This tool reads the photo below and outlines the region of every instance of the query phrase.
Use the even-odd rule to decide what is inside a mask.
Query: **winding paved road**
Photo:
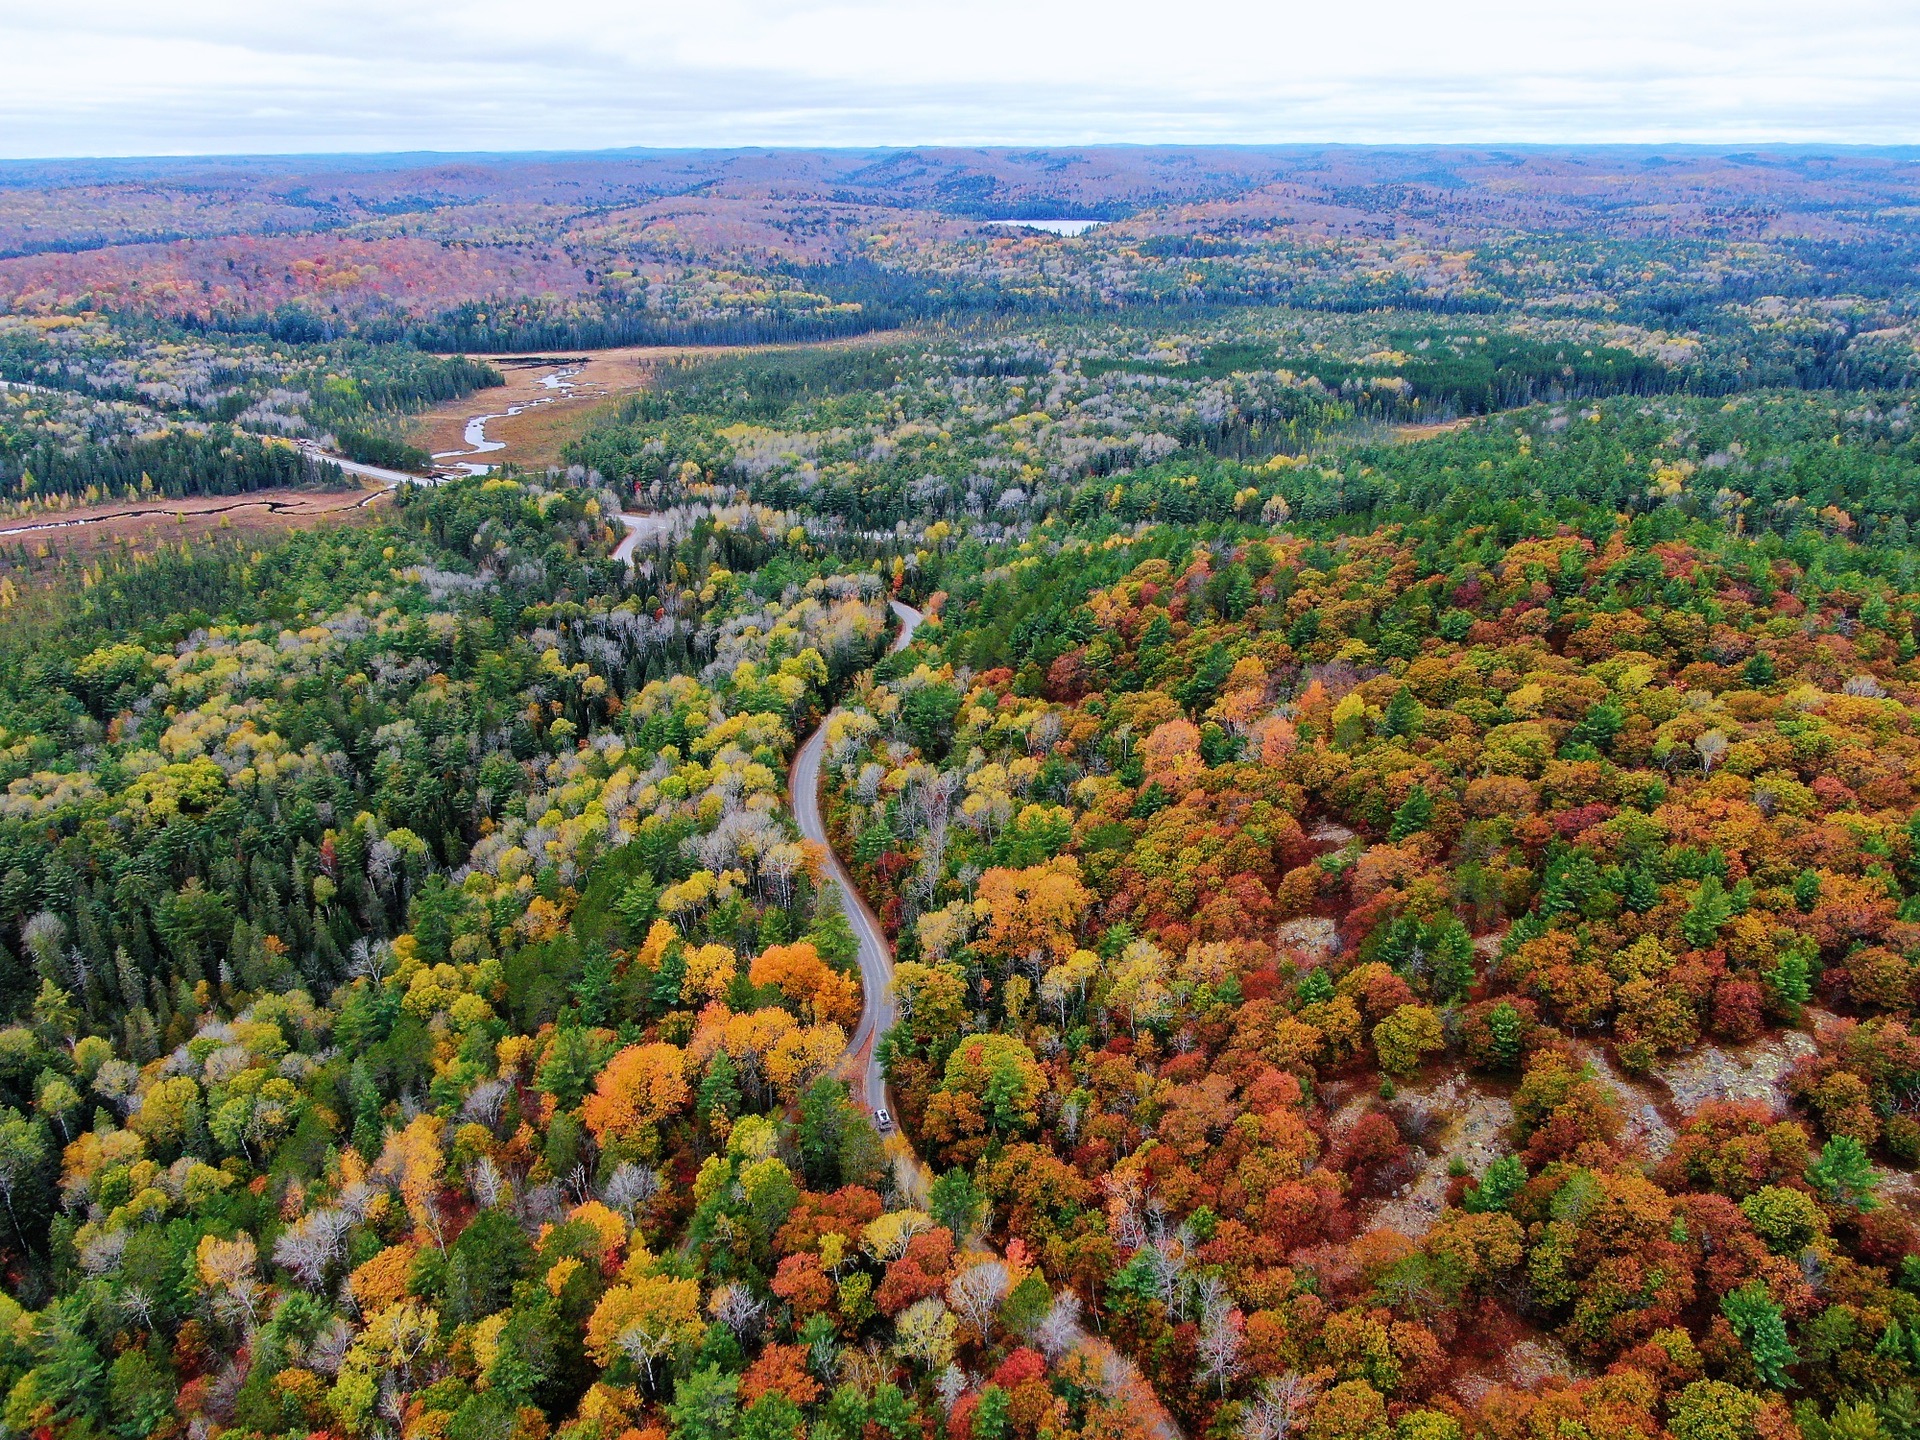
[[[789,777],[789,800],[803,837],[819,844],[825,853],[827,872],[843,893],[846,912],[857,939],[863,991],[863,1012],[847,1050],[847,1060],[858,1066],[857,1080],[869,1109],[890,1108],[877,1052],[877,1041],[894,1022],[896,1013],[892,997],[893,953],[878,923],[828,839],[818,799],[826,729],[825,718],[797,752]],[[1096,1362],[1096,1374],[1127,1377],[1134,1384],[1124,1393],[1116,1379],[1110,1382],[1108,1394],[1131,1393],[1133,1403],[1142,1408],[1145,1428],[1153,1440],[1183,1440],[1182,1431],[1131,1362],[1106,1339],[1090,1334],[1076,1318],[1070,1321],[1071,1344],[1087,1351]],[[897,600],[890,603],[902,624],[887,653],[897,653],[908,645],[924,615]],[[916,1176],[920,1205],[932,1173],[916,1158],[903,1134],[905,1169]],[[979,1235],[969,1238],[969,1248],[993,1254]]]
[[[301,441],[296,443],[301,451],[317,462],[337,466],[345,473],[381,481],[389,492],[404,484],[431,486],[440,482],[436,478],[350,460],[308,441]],[[368,498],[377,498],[379,491]]]
[[[612,553],[611,558],[625,563],[630,570],[634,567],[636,546],[643,540],[652,540],[670,532],[671,524],[666,516],[654,513],[620,513],[614,518],[629,531]]]
[[[880,926],[828,839],[819,800],[826,723],[824,719],[797,752],[789,777],[789,801],[803,837],[819,845],[825,853],[827,873],[840,889],[847,917],[857,939],[863,996],[862,1015],[848,1046],[848,1059],[859,1063],[858,1085],[869,1110],[887,1106],[886,1089],[877,1051],[878,1039],[894,1024],[895,1010],[891,992],[893,954]],[[921,612],[896,600],[890,606],[902,624],[887,653],[896,653],[905,648],[924,617]]]

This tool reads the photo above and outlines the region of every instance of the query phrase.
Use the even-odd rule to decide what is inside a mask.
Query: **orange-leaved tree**
[[[858,1020],[860,1005],[858,991],[851,978],[834,971],[826,965],[811,942],[803,941],[794,944],[770,946],[752,961],[748,976],[754,986],[775,985],[786,1000],[800,1008],[807,1018],[847,1025]]]
[[[583,1103],[582,1118],[597,1139],[630,1138],[681,1110],[690,1100],[684,1055],[677,1045],[652,1043],[627,1047],[614,1056]]]

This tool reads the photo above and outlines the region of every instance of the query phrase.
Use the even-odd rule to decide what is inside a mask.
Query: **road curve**
[[[644,540],[651,541],[671,532],[671,523],[667,516],[653,513],[630,514],[621,512],[615,518],[628,532],[611,554],[611,559],[624,562],[630,570],[635,566],[634,556],[637,545]]]
[[[826,726],[825,717],[796,753],[789,777],[789,800],[801,834],[824,850],[827,875],[839,886],[848,920],[857,940],[863,995],[863,1012],[848,1045],[848,1059],[865,1058],[855,1079],[862,1098],[871,1110],[887,1106],[886,1089],[877,1051],[878,1040],[894,1023],[895,1011],[891,990],[894,957],[880,925],[829,842],[820,806],[819,795]],[[890,606],[902,625],[889,647],[890,655],[905,648],[924,617],[919,611],[895,599]]]
[[[382,482],[387,490],[393,490],[404,484],[432,486],[438,482],[436,478],[350,460],[311,442],[298,442],[298,448],[316,462],[337,466],[345,473]]]

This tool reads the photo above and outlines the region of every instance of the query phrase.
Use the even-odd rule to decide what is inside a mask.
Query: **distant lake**
[[[1068,237],[1077,236],[1092,228],[1105,222],[1099,220],[1081,219],[996,219],[984,222],[996,226],[1037,230]]]

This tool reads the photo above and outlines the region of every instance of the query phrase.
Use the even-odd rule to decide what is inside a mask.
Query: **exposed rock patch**
[[[1444,1212],[1452,1162],[1459,1160],[1471,1175],[1478,1175],[1507,1149],[1513,1111],[1510,1097],[1483,1087],[1468,1075],[1456,1074],[1432,1086],[1402,1088],[1389,1110],[1404,1123],[1408,1117],[1433,1127],[1419,1137],[1421,1149],[1415,1153],[1419,1170],[1396,1194],[1381,1203],[1369,1217],[1370,1228],[1389,1228],[1416,1240],[1425,1235]]]
[[[1766,1104],[1778,1115],[1788,1107],[1783,1081],[1797,1061],[1816,1055],[1816,1043],[1806,1031],[1790,1030],[1737,1047],[1726,1048],[1710,1044],[1657,1068],[1654,1073],[1670,1092],[1674,1107],[1689,1114],[1702,1104],[1717,1101],[1757,1102]]]
[[[1307,838],[1314,843],[1334,847],[1344,846],[1358,837],[1355,831],[1332,820],[1322,818],[1307,833]]]
[[[1566,1381],[1579,1378],[1580,1370],[1564,1347],[1548,1336],[1517,1341],[1505,1349],[1497,1362],[1490,1367],[1461,1376],[1452,1386],[1453,1395],[1470,1405],[1479,1403],[1494,1388],[1501,1385],[1534,1392],[1550,1380]]]
[[[1285,921],[1277,927],[1275,934],[1276,945],[1280,952],[1293,954],[1296,959],[1311,965],[1322,964],[1340,949],[1337,926],[1333,920],[1325,917],[1307,916]]]
[[[1618,1093],[1622,1103],[1625,1139],[1638,1144],[1650,1160],[1660,1160],[1671,1150],[1676,1132],[1671,1114],[1672,1101],[1662,1084],[1629,1076],[1616,1065],[1604,1045],[1577,1041],[1572,1048],[1579,1057],[1593,1068],[1598,1077]]]

